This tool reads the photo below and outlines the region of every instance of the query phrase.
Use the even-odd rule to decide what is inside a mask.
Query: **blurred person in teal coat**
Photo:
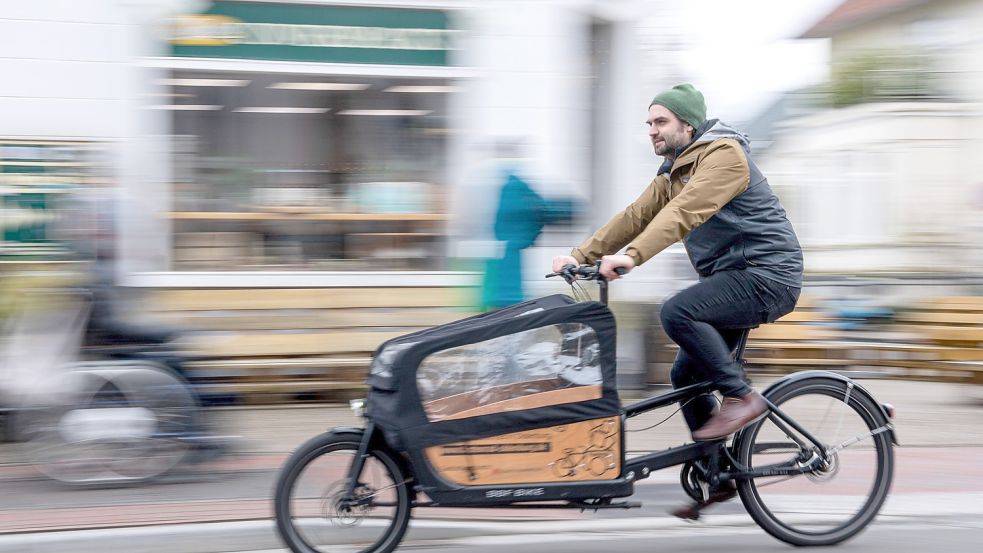
[[[517,170],[511,167],[504,172],[504,183],[501,188],[494,223],[494,236],[502,245],[500,257],[487,259],[483,285],[482,306],[485,310],[494,309],[521,302],[525,299],[522,283],[522,251],[535,243],[544,226],[572,220],[575,210],[573,199],[544,199],[519,175]]]

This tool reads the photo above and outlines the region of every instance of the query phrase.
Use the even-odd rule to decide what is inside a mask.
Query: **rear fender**
[[[879,425],[889,425],[889,432],[891,440],[894,445],[900,445],[894,427],[889,409],[894,410],[880,402],[865,388],[854,380],[841,374],[829,371],[816,371],[799,372],[785,377],[773,383],[761,393],[769,400],[787,387],[805,380],[830,381],[837,385],[843,385],[844,395],[852,384],[851,394],[859,394],[867,398],[876,406],[877,411],[871,414]]]

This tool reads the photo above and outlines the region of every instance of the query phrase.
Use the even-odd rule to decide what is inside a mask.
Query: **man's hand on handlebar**
[[[577,259],[571,256],[554,256],[552,263],[552,270],[555,274],[561,272],[564,267],[568,265],[571,265],[575,267],[580,265]]]
[[[619,279],[623,275],[631,271],[635,266],[634,259],[627,255],[608,255],[602,257],[599,271],[602,276],[609,281]],[[555,257],[554,259],[554,267],[556,263]],[[616,270],[621,268],[621,272]]]
[[[584,266],[580,265],[577,259],[571,256],[554,256],[552,263],[553,273],[547,276],[562,276],[569,282],[577,278],[584,278],[588,280],[594,280],[598,275],[605,280],[615,280],[631,271],[635,266],[634,260],[626,255],[610,255],[602,257],[599,268],[591,265]]]

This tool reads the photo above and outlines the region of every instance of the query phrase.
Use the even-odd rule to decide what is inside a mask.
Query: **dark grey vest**
[[[719,212],[689,233],[683,240],[688,256],[699,275],[705,277],[720,271],[744,269],[789,286],[802,287],[803,260],[801,247],[784,209],[770,187],[767,180],[745,152],[750,170],[750,182],[747,189],[724,206]]]

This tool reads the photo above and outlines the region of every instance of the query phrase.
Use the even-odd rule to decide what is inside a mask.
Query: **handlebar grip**
[[[623,267],[618,267],[614,269],[615,273],[621,276],[625,275],[628,271]]]

